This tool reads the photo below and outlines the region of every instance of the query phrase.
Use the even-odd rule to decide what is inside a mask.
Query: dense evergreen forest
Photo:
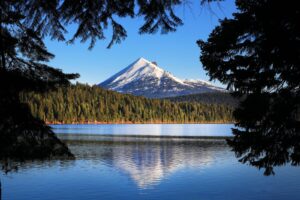
[[[232,96],[231,94],[223,92],[213,92],[215,93],[209,92],[211,93],[204,93],[187,95],[165,98],[173,102],[195,102],[209,104],[217,104],[226,105],[234,107],[237,107],[239,103],[240,100]]]
[[[227,105],[198,103],[194,102],[172,102],[169,100],[149,99],[142,97],[133,96],[128,94],[122,94],[100,88],[97,86],[90,86],[77,83],[77,84],[66,87],[62,87],[56,90],[45,93],[23,93],[19,96],[23,102],[28,104],[33,115],[50,123],[101,123],[200,123],[211,122],[220,123],[233,121],[232,114],[233,108]]]

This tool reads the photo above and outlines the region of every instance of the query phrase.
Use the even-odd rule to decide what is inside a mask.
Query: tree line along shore
[[[36,93],[32,92],[26,93],[22,93],[20,96],[21,101],[28,104],[33,116],[40,118],[49,124],[73,124],[84,123],[101,124],[112,123],[154,123],[229,123],[234,121],[232,115],[233,107],[225,104],[212,104],[197,102],[174,102],[164,99],[150,99],[143,97],[139,97],[127,94],[123,94],[103,89],[97,86],[90,86],[77,83],[77,84],[65,87],[61,87],[55,90],[44,93]]]

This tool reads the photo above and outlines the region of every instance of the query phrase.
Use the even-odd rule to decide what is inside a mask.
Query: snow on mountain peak
[[[163,76],[164,72],[164,70],[163,70],[151,62],[141,57],[133,63],[123,70],[120,72],[124,72],[121,74],[118,73],[118,76],[114,77],[115,76],[111,77],[114,78],[113,83],[118,81],[119,83],[116,87],[124,85],[136,80],[146,78],[144,77],[150,76],[155,77],[158,79],[159,79]]]
[[[165,71],[158,66],[156,62],[151,62],[142,57],[141,57],[128,66],[105,81],[99,84],[99,86],[112,90],[124,93],[130,93],[135,95],[139,95],[149,97],[157,97],[176,96],[180,94],[185,94],[198,93],[216,90],[220,90],[220,88],[215,87],[206,83],[203,81],[196,81],[182,80],[176,77],[170,73]],[[208,87],[203,87],[206,85]]]

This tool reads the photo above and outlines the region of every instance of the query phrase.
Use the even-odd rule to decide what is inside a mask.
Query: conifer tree
[[[273,166],[283,165],[290,162],[294,165],[300,165],[300,40],[300,8],[295,1],[289,0],[284,2],[269,0],[260,1],[254,0],[236,0],[238,11],[233,15],[233,19],[225,19],[220,21],[220,25],[213,30],[206,42],[202,41],[198,42],[202,52],[201,61],[212,79],[217,79],[234,91],[235,95],[245,97],[234,113],[237,128],[233,130],[235,137],[229,143],[242,163],[248,163],[259,168],[264,168],[266,176],[273,173]]]

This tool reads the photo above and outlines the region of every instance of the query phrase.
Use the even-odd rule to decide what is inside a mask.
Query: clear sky
[[[98,41],[92,50],[88,50],[89,42],[81,43],[78,41],[71,45],[62,42],[52,41],[48,39],[45,41],[49,51],[55,54],[55,58],[50,63],[50,65],[61,69],[65,72],[75,72],[81,75],[77,81],[84,83],[97,84],[103,81],[122,69],[126,67],[138,58],[143,57],[151,61],[156,61],[160,67],[170,72],[177,77],[185,79],[196,79],[209,80],[199,60],[200,50],[196,43],[197,39],[202,39],[206,40],[209,34],[214,28],[218,24],[218,20],[225,17],[230,18],[235,9],[234,0],[226,0],[223,2],[210,4],[210,6],[200,7],[200,0],[190,0],[190,4],[185,6],[181,6],[176,9],[177,15],[183,19],[184,25],[179,27],[176,32],[163,35],[158,32],[153,35],[138,35],[138,29],[143,23],[143,18],[131,19],[122,19],[118,21],[126,28],[128,37],[120,44],[116,44],[110,49],[106,48],[110,40],[111,34],[110,30],[106,31],[106,40]],[[71,26],[67,28],[70,34],[74,33],[75,27]]]

